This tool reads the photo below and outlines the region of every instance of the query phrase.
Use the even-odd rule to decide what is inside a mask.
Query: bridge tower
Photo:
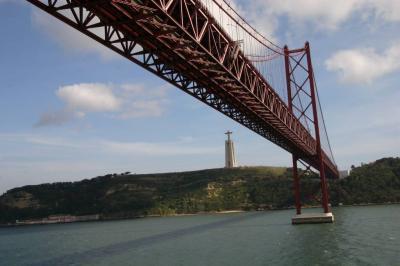
[[[304,48],[289,50],[287,46],[284,47],[286,76],[287,84],[288,103],[289,111],[306,127],[312,132],[316,142],[316,149],[313,156],[315,161],[318,161],[317,166],[314,166],[319,173],[321,186],[321,204],[324,211],[322,215],[315,214],[309,215],[305,214],[301,215],[301,204],[300,181],[301,176],[310,170],[311,166],[302,161],[302,152],[294,150],[292,153],[293,169],[293,187],[295,199],[296,217],[292,219],[292,223],[306,223],[333,222],[333,216],[330,210],[328,188],[325,165],[325,161],[326,155],[321,146],[321,139],[320,122],[323,117],[319,117],[319,106],[317,90],[313,69],[309,42],[306,42]],[[305,166],[305,171],[299,171],[298,166],[298,161]]]
[[[226,134],[228,138],[225,142],[225,168],[233,168],[237,166],[235,154],[234,144],[232,140],[231,139],[231,134],[234,132],[228,131],[224,134]]]

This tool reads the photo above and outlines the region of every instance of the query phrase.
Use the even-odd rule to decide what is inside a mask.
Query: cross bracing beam
[[[236,45],[216,22],[203,5],[197,0],[55,0],[26,0],[62,21],[177,87],[288,151],[295,154],[318,170],[316,142],[314,138],[288,108],[285,103],[241,51],[237,51]],[[328,175],[335,178],[337,169],[333,168],[333,164],[327,163]]]

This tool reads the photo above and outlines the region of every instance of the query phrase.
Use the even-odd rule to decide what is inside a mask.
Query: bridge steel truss
[[[314,138],[259,72],[256,68],[237,47],[237,45],[222,28],[199,0],[26,0],[117,53],[170,83],[192,96],[288,151],[317,170],[331,178],[338,178],[338,171],[335,165],[321,149],[319,140]]]

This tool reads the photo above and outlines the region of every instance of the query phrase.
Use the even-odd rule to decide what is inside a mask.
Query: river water
[[[294,210],[186,216],[150,218],[132,220],[18,227],[10,228],[0,228],[0,265],[175,265],[389,265],[400,266],[400,205],[389,206],[343,207],[334,209],[336,223],[313,225],[291,225],[290,220]]]

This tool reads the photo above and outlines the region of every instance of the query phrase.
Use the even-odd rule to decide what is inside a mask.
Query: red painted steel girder
[[[236,56],[234,43],[198,0],[151,0],[143,1],[121,0],[26,0],[132,61],[224,114],[299,157],[318,170],[318,162],[316,155],[316,141],[292,113],[269,84],[240,50]],[[335,178],[335,170],[328,165],[328,175]]]

